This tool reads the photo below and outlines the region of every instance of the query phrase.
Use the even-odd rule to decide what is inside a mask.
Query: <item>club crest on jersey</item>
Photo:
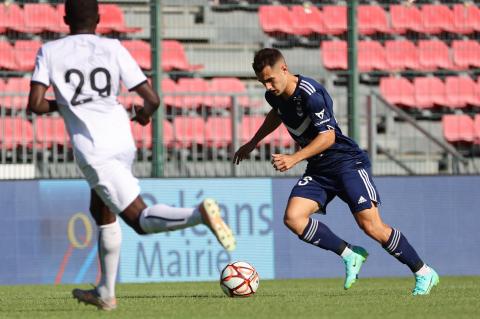
[[[314,114],[319,118],[322,119],[324,118],[325,109],[321,109],[323,110]]]
[[[295,104],[296,110],[296,114],[300,117],[302,117],[304,115],[302,105],[302,100],[301,96],[295,96],[293,99],[293,100]]]

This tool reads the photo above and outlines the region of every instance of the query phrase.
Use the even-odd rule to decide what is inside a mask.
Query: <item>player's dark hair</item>
[[[284,58],[282,54],[279,50],[272,48],[265,48],[255,53],[254,60],[252,66],[255,72],[256,73],[260,73],[266,66],[270,66],[271,67],[280,60]]]
[[[76,29],[81,29],[94,27],[98,22],[99,17],[98,0],[65,0],[65,15],[69,22],[71,28]]]

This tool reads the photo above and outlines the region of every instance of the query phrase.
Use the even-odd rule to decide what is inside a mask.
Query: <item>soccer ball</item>
[[[223,291],[227,296],[232,297],[248,297],[253,295],[257,291],[259,284],[259,276],[254,267],[250,264],[246,262],[241,261],[237,261],[229,264],[222,270],[220,280],[220,285]]]

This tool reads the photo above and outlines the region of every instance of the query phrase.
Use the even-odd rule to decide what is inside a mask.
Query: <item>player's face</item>
[[[283,61],[280,61],[271,67],[272,66],[267,66],[260,72],[256,74],[259,81],[265,86],[266,90],[276,95],[276,96],[280,96],[285,90],[287,86],[287,79],[288,69]]]

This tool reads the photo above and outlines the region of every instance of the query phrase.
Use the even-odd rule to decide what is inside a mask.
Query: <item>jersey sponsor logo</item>
[[[316,126],[319,126],[330,121],[330,118],[326,119],[317,123],[313,124]]]
[[[325,111],[325,109],[321,109],[323,110],[319,112],[316,112],[315,114],[318,118],[323,119]]]
[[[361,197],[358,199],[358,204],[361,204],[367,202],[367,201],[363,196],[359,196]]]

